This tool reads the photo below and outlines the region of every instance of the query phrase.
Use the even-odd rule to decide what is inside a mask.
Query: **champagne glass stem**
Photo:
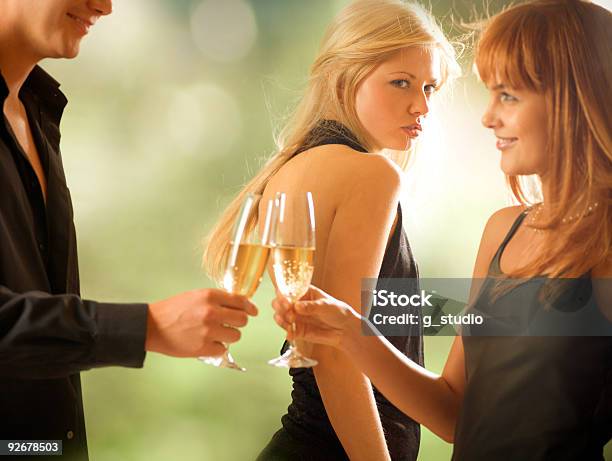
[[[289,341],[290,348],[296,351],[297,353],[297,347],[295,339],[296,329],[296,324],[295,320],[291,322],[292,336],[293,340]],[[291,308],[295,316],[295,301],[290,299],[291,303]]]
[[[297,349],[297,346],[295,340],[296,326],[295,322],[292,322],[292,327],[293,339],[290,341],[289,342],[290,346],[294,349]]]

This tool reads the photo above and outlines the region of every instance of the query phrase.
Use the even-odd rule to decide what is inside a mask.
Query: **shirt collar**
[[[37,99],[43,107],[47,109],[51,114],[59,120],[67,103],[67,99],[63,93],[59,90],[60,84],[45,71],[40,66],[36,65],[29,74],[22,87],[21,92],[29,93]],[[0,71],[0,101],[4,102],[9,92],[4,78]]]

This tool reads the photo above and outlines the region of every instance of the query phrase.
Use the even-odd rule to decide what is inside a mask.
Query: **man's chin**
[[[68,59],[72,59],[77,57],[80,51],[80,45],[78,45],[66,51],[62,57]]]
[[[61,59],[61,58],[70,59],[77,57],[80,51],[80,42],[79,43],[67,45],[57,50],[53,53],[46,57],[50,58]]]

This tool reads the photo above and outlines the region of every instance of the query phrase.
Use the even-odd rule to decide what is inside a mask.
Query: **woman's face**
[[[30,48],[30,52],[39,59],[50,57],[55,58],[73,58],[78,54],[81,40],[100,17],[112,13],[112,0],[12,0],[13,12],[17,14],[22,42]]]
[[[422,120],[429,111],[429,100],[441,82],[439,50],[432,48],[414,46],[400,50],[391,57],[376,67],[361,83],[357,89],[355,103],[356,112],[360,122],[371,137],[375,140],[377,149],[387,148],[397,150],[405,150],[411,147],[413,140],[417,138],[422,130]]]
[[[547,139],[547,116],[545,98],[542,94],[527,90],[519,90],[511,88],[501,83],[488,84],[490,96],[489,104],[481,120],[484,126],[493,130],[497,140],[496,147],[502,152],[501,163],[501,168],[506,175],[512,176],[537,174],[541,177],[546,173],[547,163],[546,153]]]

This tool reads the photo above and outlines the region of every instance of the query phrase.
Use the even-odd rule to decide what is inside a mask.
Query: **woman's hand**
[[[345,348],[347,340],[358,333],[361,316],[347,304],[334,298],[316,287],[311,285],[307,293],[293,306],[283,297],[278,294],[272,303],[275,313],[274,318],[277,323],[287,331],[287,340],[301,339],[309,342],[328,345],[341,349]],[[291,328],[294,321],[295,329]]]

